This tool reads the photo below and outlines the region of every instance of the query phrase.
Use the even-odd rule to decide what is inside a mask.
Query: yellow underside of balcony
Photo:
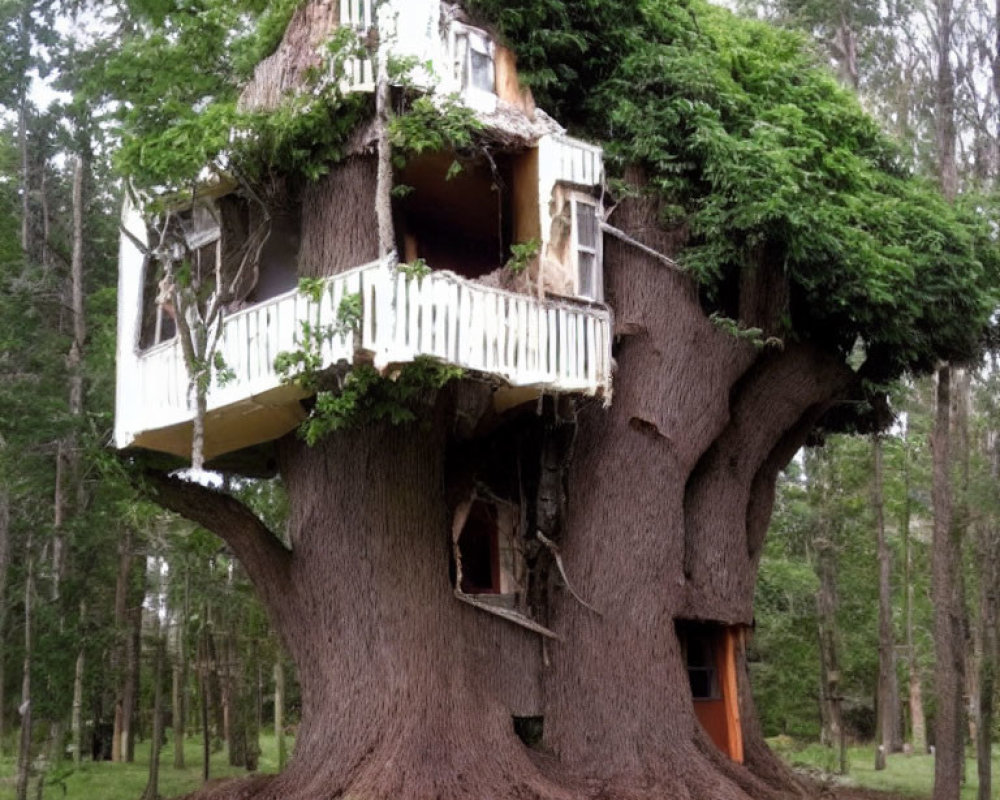
[[[277,439],[295,429],[307,416],[299,401],[307,395],[297,387],[289,385],[279,387],[260,395],[210,411],[206,416],[204,451],[205,460],[209,461],[218,456]],[[193,423],[189,421],[168,427],[142,432],[135,437],[134,446],[175,455],[190,460]]]

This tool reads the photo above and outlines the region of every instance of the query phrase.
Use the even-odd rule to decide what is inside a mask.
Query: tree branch
[[[155,471],[147,471],[143,475],[145,492],[154,502],[200,525],[223,539],[244,567],[265,603],[275,613],[282,607],[291,588],[289,575],[292,553],[270,529],[245,505],[228,494],[196,483]]]

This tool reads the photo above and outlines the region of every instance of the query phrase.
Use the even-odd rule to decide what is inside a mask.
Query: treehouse
[[[361,122],[339,156],[310,181],[274,175],[254,186],[228,175],[181,198],[160,199],[154,216],[126,206],[120,255],[115,445],[188,457],[198,435],[209,467],[233,457],[243,473],[308,416],[319,386],[287,366],[304,364],[334,392],[354,369],[367,367],[392,380],[417,360],[460,368],[471,381],[468,432],[458,411],[442,451],[412,453],[414,494],[435,498],[429,537],[411,540],[407,524],[362,521],[382,538],[402,537],[385,562],[395,570],[401,549],[427,557],[422,586],[446,597],[448,606],[420,606],[454,614],[453,596],[462,602],[458,625],[476,621],[449,652],[456,662],[489,664],[475,695],[508,712],[526,744],[542,736],[551,657],[571,637],[595,636],[635,626],[634,606],[624,601],[606,617],[604,608],[614,597],[583,598],[574,589],[559,548],[570,527],[567,508],[586,508],[571,524],[600,544],[627,518],[632,544],[670,539],[677,519],[650,514],[647,520],[622,512],[636,502],[625,485],[614,502],[591,487],[633,460],[641,498],[663,498],[677,463],[653,472],[631,451],[613,457],[611,470],[583,467],[570,486],[571,461],[605,456],[577,449],[579,397],[611,404],[613,314],[605,302],[604,234],[650,256],[654,269],[674,263],[605,220],[602,149],[567,135],[519,84],[513,55],[457,7],[435,0],[326,0],[301,5],[281,48],[262,62],[240,98],[243,109],[266,113],[318,74],[339,92],[367,102],[376,90],[375,56],[411,65],[391,91],[393,109],[404,109],[429,96],[443,111],[455,102],[478,120],[474,145],[409,150],[393,166],[391,200],[387,200],[376,125]],[[689,678],[691,722],[734,762],[744,760],[738,685],[744,634],[740,613],[711,593],[717,581],[676,602],[672,641]],[[660,371],[671,349],[720,335],[696,314],[675,320],[683,336],[647,335],[644,292],[655,284],[636,282],[631,261],[612,276],[623,317],[620,331],[651,351],[643,368],[622,371],[623,381]],[[662,372],[651,407],[620,402],[596,424],[618,424],[617,442],[643,437],[636,453],[657,454],[669,414],[666,386],[682,385]],[[360,469],[352,462],[332,481],[323,469],[304,467],[340,524],[354,499],[387,482],[387,469]],[[355,457],[333,436],[312,449],[286,438],[281,446],[296,459]],[[685,571],[705,553],[724,557],[751,552],[688,537],[684,542]],[[565,596],[602,621],[566,629],[552,623],[552,607],[566,608]],[[312,551],[331,560],[330,575],[367,548],[322,546]],[[658,561],[643,579],[646,593],[675,593],[660,571],[674,566]],[[672,280],[670,297],[698,297],[675,272],[659,272]],[[327,45],[339,31],[352,33],[355,45],[331,55]],[[657,681],[670,685],[666,650],[657,650]],[[364,446],[376,440],[364,428],[337,432]],[[646,627],[634,633],[663,643],[666,617],[659,632]],[[379,241],[388,204],[393,242]],[[401,448],[393,446],[374,464],[396,463]],[[327,536],[325,519],[315,530],[303,523],[302,536]],[[653,723],[664,731],[674,723],[661,714]],[[420,615],[415,612],[400,623],[408,631]]]
[[[386,376],[419,358],[457,367],[494,385],[497,407],[508,407],[547,394],[577,393],[610,399],[612,315],[603,302],[601,235],[603,166],[600,148],[567,136],[518,85],[513,56],[449,5],[429,0],[383,3],[374,17],[372,2],[344,2],[327,19],[327,29],[376,30],[384,53],[418,62],[406,91],[447,92],[475,113],[488,146],[474,153],[439,152],[413,157],[396,170],[392,213],[398,255],[379,259],[375,207],[375,161],[371,139],[363,141],[325,177],[271,204],[222,179],[150,220],[131,206],[124,212],[120,262],[115,444],[189,457],[197,403],[189,387],[191,352],[186,358],[183,328],[191,328],[207,350],[193,357],[205,363],[204,455],[208,460],[282,437],[304,420],[310,392],[276,368],[278,355],[312,349],[322,371],[369,364]],[[370,92],[373,88],[371,59],[351,56],[339,72],[342,92]],[[169,241],[176,273],[189,289],[190,309],[178,309],[164,273],[164,243]],[[244,95],[244,107],[263,109],[270,102],[259,89],[270,66],[266,61]],[[311,278],[309,293],[298,290],[302,278]]]

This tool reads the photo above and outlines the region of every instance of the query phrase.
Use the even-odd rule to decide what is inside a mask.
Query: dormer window
[[[599,301],[603,299],[603,278],[601,270],[599,223],[597,206],[594,202],[574,197],[572,202],[573,210],[573,246],[576,265],[577,295],[592,300]]]
[[[195,251],[206,245],[216,241],[220,238],[221,234],[220,224],[214,209],[209,205],[200,203],[193,208],[179,213],[178,218],[187,246],[190,250]]]
[[[453,60],[455,77],[466,100],[477,106],[483,106],[487,111],[495,107],[496,95],[495,45],[483,31],[454,21],[451,26],[449,48]]]

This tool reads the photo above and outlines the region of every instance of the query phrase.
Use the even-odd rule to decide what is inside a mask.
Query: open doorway
[[[743,743],[739,712],[736,666],[736,654],[740,633],[739,627],[699,622],[677,621],[677,633],[688,674],[695,715],[706,732],[719,749],[733,760],[742,764],[743,758]]]

